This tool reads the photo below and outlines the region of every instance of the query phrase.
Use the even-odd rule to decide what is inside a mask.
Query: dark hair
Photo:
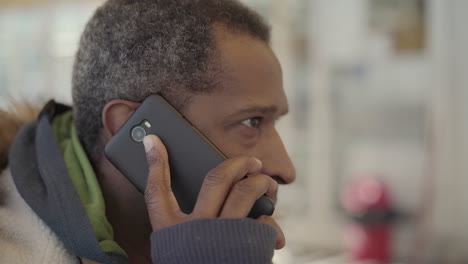
[[[237,33],[244,33],[268,43],[270,39],[270,29],[259,15],[236,0],[109,0],[97,10],[87,24],[81,38],[73,69],[72,88],[75,122],[79,138],[82,142],[86,151],[95,160],[101,155],[102,148],[99,143],[99,136],[102,126],[101,113],[106,103],[115,99],[122,99],[140,102],[151,93],[160,93],[180,109],[185,105],[193,94],[210,92],[218,86],[220,75],[217,58],[217,49],[213,29],[214,24],[220,24],[224,29]]]

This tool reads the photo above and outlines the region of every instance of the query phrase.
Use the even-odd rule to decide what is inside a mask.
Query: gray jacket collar
[[[115,254],[107,254],[102,251],[96,238],[88,217],[71,180],[59,147],[50,124],[55,115],[71,109],[66,106],[51,101],[45,107],[36,121],[27,124],[20,130],[11,147],[9,155],[9,164],[14,182],[21,196],[32,209],[57,235],[62,241],[66,248],[78,256],[86,258],[102,263],[127,263],[126,257]]]

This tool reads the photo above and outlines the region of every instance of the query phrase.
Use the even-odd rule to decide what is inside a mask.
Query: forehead
[[[222,88],[217,90],[212,94],[225,101],[229,101],[231,105],[225,105],[225,108],[233,107],[234,108],[240,105],[260,105],[269,106],[274,105],[282,110],[287,108],[287,103],[283,88],[282,73],[280,64],[272,50],[267,44],[260,40],[241,33],[233,33],[217,28],[215,32],[217,42],[218,54],[218,60],[222,73]]]

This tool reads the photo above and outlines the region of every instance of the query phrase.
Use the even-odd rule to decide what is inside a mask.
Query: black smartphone
[[[154,94],[147,97],[140,106],[131,116],[107,145],[105,149],[105,154],[109,161],[143,194],[146,187],[148,172],[148,166],[143,141],[145,136],[151,134],[157,135],[167,148],[170,166],[171,181],[172,189],[182,211],[187,214],[192,212],[204,179],[207,173],[225,160],[226,156],[195,127],[174,107],[160,95]],[[250,218],[256,218],[262,215],[272,215],[274,210],[274,203],[265,195],[256,201],[249,214]]]

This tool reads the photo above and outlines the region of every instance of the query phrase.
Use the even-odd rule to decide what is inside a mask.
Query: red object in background
[[[342,197],[343,206],[349,216],[352,220],[347,228],[345,238],[347,249],[352,260],[357,261],[371,261],[384,264],[389,263],[391,258],[391,250],[392,214],[389,189],[383,182],[375,178],[368,178],[355,181],[344,190]]]

